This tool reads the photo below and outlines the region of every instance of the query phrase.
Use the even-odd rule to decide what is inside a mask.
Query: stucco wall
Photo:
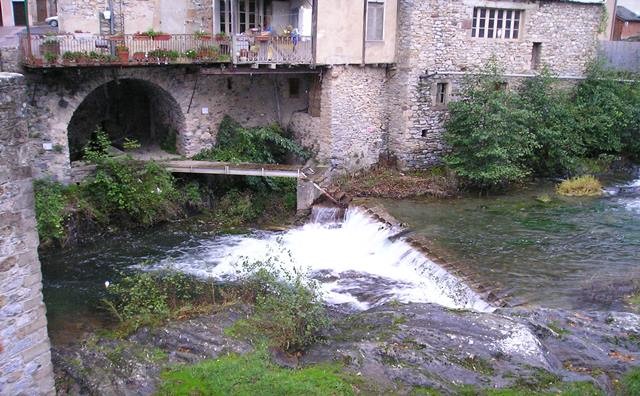
[[[447,111],[433,108],[433,94],[431,81],[427,84],[421,76],[436,73],[479,71],[490,58],[495,57],[508,73],[532,74],[532,49],[534,41],[542,44],[540,61],[555,73],[566,76],[578,76],[583,74],[587,62],[595,56],[598,32],[603,6],[563,2],[528,2],[464,0],[442,2],[437,0],[400,0],[398,51],[398,61],[390,89],[397,98],[390,113],[391,149],[399,159],[402,166],[408,168],[419,168],[438,163],[444,148],[441,138],[442,120]],[[480,39],[471,37],[471,24],[474,6],[519,9],[524,10],[524,29],[519,39],[513,40]]]
[[[195,0],[128,0],[123,2],[122,12],[125,16],[124,23],[125,33],[134,33],[140,31],[145,31],[151,28],[155,30],[173,34],[190,33],[201,29],[210,31],[212,26],[212,14],[211,1]],[[85,32],[99,33],[99,13],[105,11],[108,7],[108,0],[58,0],[58,12],[60,20],[60,30],[70,32],[78,30]],[[113,9],[117,12],[120,8],[116,5]]]
[[[129,68],[121,70],[85,70],[81,72],[70,70],[53,75],[29,74],[30,92],[36,92],[31,103],[31,122],[30,126],[31,148],[35,155],[36,178],[48,174],[62,180],[69,180],[69,150],[67,136],[67,127],[75,111],[90,92],[115,79],[139,79],[150,83],[157,87],[155,91],[170,96],[171,100],[165,103],[174,103],[168,110],[184,117],[184,122],[178,133],[178,150],[180,154],[191,156],[214,144],[219,124],[226,113],[246,126],[263,125],[279,121],[286,126],[295,111],[307,109],[308,103],[308,78],[298,75],[289,76],[293,78],[300,78],[300,95],[296,98],[289,97],[288,76],[202,76],[199,71],[180,67],[159,67],[155,68]],[[43,143],[50,143],[54,150],[43,150]]]
[[[323,0],[318,2],[317,43],[316,63],[325,65],[362,64],[364,1],[356,0]],[[369,64],[380,63],[393,63],[395,59],[396,31],[397,17],[397,0],[386,0],[384,19],[385,23],[384,32],[384,42],[366,42],[365,63]]]
[[[27,123],[25,115],[25,87],[23,78],[20,74],[0,73],[0,395],[42,395],[55,394],[45,310],[42,295],[42,279],[37,250],[38,238],[36,230],[30,154],[27,148]]]

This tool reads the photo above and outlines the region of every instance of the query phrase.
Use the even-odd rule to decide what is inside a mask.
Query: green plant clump
[[[61,184],[46,180],[39,180],[34,182],[37,229],[42,243],[46,244],[51,241],[58,240],[62,240],[65,236],[65,230],[64,228],[66,217],[65,209],[66,201],[64,193],[65,189]]]
[[[623,378],[622,382],[622,386],[624,387],[625,394],[629,396],[640,396],[640,367],[635,367],[628,372]]]
[[[247,287],[255,293],[255,306],[254,313],[247,321],[250,326],[256,329],[258,333],[265,336],[273,347],[292,352],[300,351],[317,341],[321,330],[328,325],[328,319],[322,302],[318,284],[298,268],[287,269],[272,258],[264,262],[254,263],[243,263],[244,281]]]
[[[547,177],[579,175],[591,164],[603,169],[615,158],[626,157],[636,161],[640,156],[640,86],[637,76],[608,71],[596,63],[589,66],[586,80],[571,89],[561,88],[552,74],[547,70],[509,90],[504,88],[507,79],[494,59],[487,66],[483,73],[467,78],[460,94],[460,100],[449,103],[450,117],[446,124],[445,139],[451,150],[445,161],[468,186],[489,189],[520,182],[533,175]]]
[[[557,186],[556,190],[560,195],[571,196],[599,196],[603,194],[602,185],[599,180],[592,176],[587,175],[568,179],[563,181]]]
[[[217,137],[217,144],[214,148],[205,150],[196,155],[192,159],[199,160],[233,162],[248,162],[273,164],[286,162],[286,155],[293,154],[305,159],[309,155],[297,144],[291,139],[284,137],[284,131],[276,124],[267,127],[245,128],[229,116],[225,116],[221,123]]]

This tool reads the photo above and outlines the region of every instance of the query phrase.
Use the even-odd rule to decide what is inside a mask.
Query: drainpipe
[[[31,37],[30,28],[29,17],[28,0],[24,0],[25,14],[26,22],[27,44],[27,49],[28,59],[32,58],[33,54],[32,55]]]
[[[317,33],[318,11],[318,0],[312,0],[312,38],[311,36],[312,44],[312,65],[311,63],[312,68],[315,68],[317,61],[317,37],[318,37]]]
[[[367,10],[368,0],[363,0],[364,4],[363,17],[363,25],[362,46],[361,66],[365,67],[366,55],[366,36],[367,14]]]

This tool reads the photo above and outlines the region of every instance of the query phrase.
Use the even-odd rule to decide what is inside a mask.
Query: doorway
[[[37,9],[37,21],[40,22],[44,22],[47,17],[48,17],[47,12],[47,0],[38,0],[36,1]]]
[[[15,26],[26,26],[26,22],[25,3],[24,1],[13,1],[12,4],[13,9],[14,21]]]

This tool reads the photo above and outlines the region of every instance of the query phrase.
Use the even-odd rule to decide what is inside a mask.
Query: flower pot
[[[169,34],[159,34],[153,37],[154,41],[167,41],[171,39],[171,35]]]
[[[146,56],[145,52],[137,52],[133,54],[133,57],[134,61],[142,62],[146,61]]]
[[[119,59],[119,62],[125,64],[129,63],[129,51],[117,51],[117,55]]]
[[[145,34],[134,34],[133,37],[134,40],[151,40],[151,37]]]
[[[212,37],[211,35],[201,35],[196,38],[203,41],[209,41],[213,38]]]

